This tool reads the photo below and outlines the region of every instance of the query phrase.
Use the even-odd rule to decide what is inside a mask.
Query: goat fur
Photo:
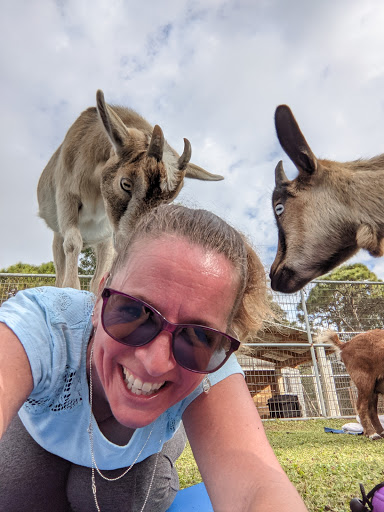
[[[296,292],[313,279],[326,273],[345,261],[361,249],[365,249],[374,257],[384,256],[384,211],[383,207],[384,187],[384,154],[365,160],[359,160],[348,162],[339,162],[316,158],[303,135],[289,107],[281,104],[276,110],[275,121],[277,134],[282,147],[298,169],[299,175],[290,181],[285,174],[282,162],[278,163],[275,170],[275,188],[272,196],[272,200],[278,232],[278,246],[276,256],[270,270],[271,284],[274,290],[289,293]]]
[[[124,107],[105,104],[103,92],[99,90],[96,95],[97,106],[86,109],[68,130],[63,142],[52,156],[42,173],[37,188],[39,215],[54,232],[53,251],[57,286],[80,288],[78,276],[78,258],[83,247],[94,247],[96,255],[96,269],[91,284],[91,290],[96,292],[102,276],[108,271],[114,256],[113,238],[118,238],[119,230],[126,234],[141,214],[163,202],[170,202],[177,196],[183,185],[184,177],[203,180],[216,181],[224,179],[189,162],[191,151],[190,142],[184,138],[184,153],[180,156],[166,143],[160,126],[153,127],[135,111]]]
[[[336,332],[329,330],[320,335],[317,340],[320,343],[329,343],[338,351],[350,377],[356,386],[358,393],[357,406],[357,411],[366,436],[373,440],[376,440],[384,437],[384,430],[378,416],[377,407],[379,394],[384,394],[384,330],[374,329],[357,335],[349,341],[345,343],[341,342]]]

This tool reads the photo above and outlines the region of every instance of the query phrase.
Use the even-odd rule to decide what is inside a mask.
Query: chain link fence
[[[346,371],[344,365],[330,346],[317,343],[316,338],[323,330],[330,329],[337,331],[341,340],[347,341],[360,332],[382,327],[384,318],[384,282],[367,282],[315,280],[298,293],[289,294],[271,293],[272,308],[276,317],[268,321],[252,342],[245,345],[237,357],[244,371],[250,392],[262,418],[287,418],[352,417],[356,415],[357,390]],[[55,286],[55,276],[46,274],[14,274],[0,273],[0,304],[22,289],[38,286]],[[90,276],[79,276],[82,289],[89,290]],[[384,401],[381,395],[379,401],[379,414],[384,414]]]
[[[315,280],[299,292],[292,294],[271,293],[272,307],[275,314],[273,322],[266,322],[257,339],[246,347],[239,359],[245,372],[248,386],[262,418],[275,418],[356,417],[357,389],[347,373],[344,365],[330,345],[316,343],[317,336],[326,329],[335,330],[342,341],[347,341],[357,334],[372,329],[383,329],[384,319],[384,282],[368,282]],[[381,394],[378,407],[379,414],[384,414],[384,400]]]

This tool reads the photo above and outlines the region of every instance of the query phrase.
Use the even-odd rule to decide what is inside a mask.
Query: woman
[[[163,205],[142,217],[129,238],[117,240],[118,253],[110,273],[102,281],[96,303],[89,292],[45,287],[20,292],[0,308],[0,434],[4,434],[0,447],[0,510],[68,510],[79,511],[140,510],[160,512],[170,507],[178,485],[173,463],[184,447],[180,423],[181,419],[215,510],[220,512],[249,511],[306,511],[305,506],[279,464],[267,440],[259,417],[233,353],[239,346],[237,337],[244,340],[258,329],[267,310],[264,270],[257,256],[239,233],[213,214],[176,205]]]

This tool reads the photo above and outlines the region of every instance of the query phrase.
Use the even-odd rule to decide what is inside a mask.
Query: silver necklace
[[[92,363],[94,344],[92,343],[90,358],[90,369],[89,373],[90,379],[90,384],[89,388],[90,396],[90,416],[89,425],[87,430],[89,435],[91,455],[92,462],[91,473],[92,490],[96,508],[98,512],[101,512],[100,509],[97,498],[97,491],[95,479],[95,469],[104,480],[111,481],[115,481],[120,479],[126,475],[132,468],[140,456],[147,444],[152,434],[154,428],[154,424],[145,443],[136,457],[133,463],[120,475],[118,477],[110,478],[102,474],[96,463],[94,451],[93,426],[93,417],[92,413],[93,403],[93,391],[92,368]],[[148,500],[153,483],[158,460],[159,452],[156,455],[154,467],[146,497],[140,512],[143,512]],[[159,444],[161,447],[161,438]]]

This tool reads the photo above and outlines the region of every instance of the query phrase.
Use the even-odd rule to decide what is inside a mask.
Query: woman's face
[[[189,243],[186,239],[167,234],[156,240],[144,239],[135,242],[125,266],[110,280],[109,287],[143,300],[153,306],[169,321],[175,323],[190,323],[208,326],[225,332],[236,296],[238,285],[237,275],[232,265],[224,256]],[[190,372],[177,364],[171,351],[171,333],[162,332],[148,344],[140,347],[130,347],[117,342],[106,334],[101,324],[101,299],[97,302],[93,322],[96,329],[94,339],[93,370],[100,386],[95,386],[94,404],[101,408],[108,403],[113,415],[119,423],[131,428],[139,428],[152,422],[170,407],[183,399],[199,385],[205,375]],[[124,380],[140,379],[137,385],[150,390],[149,395],[137,394],[130,389]]]

